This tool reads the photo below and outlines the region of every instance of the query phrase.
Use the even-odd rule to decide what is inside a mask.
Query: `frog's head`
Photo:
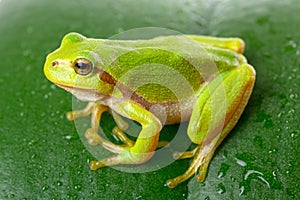
[[[44,67],[44,74],[50,81],[72,93],[78,98],[82,100],[91,101],[99,100],[110,94],[114,85],[114,79],[104,71],[100,61],[93,51],[97,45],[92,39],[88,39],[77,33],[68,33],[63,39],[60,47],[56,50],[48,55]]]

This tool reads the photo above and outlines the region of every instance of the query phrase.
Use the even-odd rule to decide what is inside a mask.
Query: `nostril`
[[[52,65],[54,68],[57,64],[58,66],[58,61],[54,61],[53,60]]]

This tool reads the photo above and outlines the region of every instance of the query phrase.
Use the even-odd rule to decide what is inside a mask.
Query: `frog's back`
[[[120,91],[130,94],[133,99],[158,116],[167,117],[166,123],[176,123],[186,120],[190,117],[195,101],[204,83],[210,81],[218,73],[222,70],[222,65],[226,66],[231,65],[226,59],[228,55],[221,59],[222,53],[236,55],[226,50],[202,46],[195,42],[180,36],[172,36],[170,37],[161,37],[150,40],[136,41],[109,41],[101,45],[103,50],[107,49],[110,51],[109,56],[104,56],[113,60],[106,62],[104,70],[112,76],[118,82],[117,87],[122,87]],[[232,65],[234,68],[234,60]]]
[[[198,53],[190,50],[194,48],[185,40],[180,40],[173,38],[177,36],[173,36],[171,37],[159,38],[151,40],[124,42],[124,46],[119,42],[117,47],[113,46],[112,43],[108,44],[116,48],[113,62],[106,66],[105,71],[115,78],[119,83],[132,90],[139,96],[152,103],[163,103],[183,101],[187,100],[194,96],[200,88],[205,79],[201,75],[204,69],[201,67],[205,61],[204,56],[200,51],[204,51],[197,45]]]

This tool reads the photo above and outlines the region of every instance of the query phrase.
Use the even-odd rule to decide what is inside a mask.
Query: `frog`
[[[196,174],[197,181],[201,182],[205,180],[209,164],[217,148],[236,125],[248,102],[254,86],[256,74],[255,70],[248,62],[244,55],[245,43],[240,37],[218,37],[199,35],[173,35],[159,36],[147,39],[125,40],[88,38],[76,32],[71,32],[64,36],[59,48],[47,55],[44,67],[44,73],[47,79],[59,87],[64,89],[72,94],[81,101],[87,102],[87,106],[81,110],[67,111],[67,119],[72,120],[82,117],[91,116],[91,126],[84,134],[89,144],[94,145],[100,145],[114,155],[98,160],[94,160],[89,163],[90,169],[95,170],[106,166],[123,165],[139,165],[145,163],[151,159],[159,147],[167,146],[168,142],[159,140],[160,132],[165,125],[176,124],[184,122],[188,123],[186,132],[192,144],[196,145],[194,149],[173,153],[174,159],[191,159],[190,165],[184,173],[168,180],[165,184],[170,188],[174,188],[181,183],[186,181]],[[112,129],[112,134],[119,138],[122,144],[116,144],[105,138],[99,134],[99,123],[104,112],[110,112],[117,125]],[[137,122],[142,127],[135,141],[124,132],[128,127],[125,118]]]

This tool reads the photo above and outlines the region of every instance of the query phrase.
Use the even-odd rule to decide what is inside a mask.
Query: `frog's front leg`
[[[67,116],[66,114],[68,120],[74,120],[81,117],[85,117],[91,114],[93,110],[94,106],[94,104],[95,103],[92,102],[88,103],[86,107],[84,109],[80,110],[78,110],[67,112]]]
[[[188,128],[188,134],[193,143],[199,144],[194,150],[182,154],[177,153],[173,156],[178,157],[184,158],[193,157],[193,161],[187,171],[183,174],[167,181],[167,185],[171,188],[175,187],[180,183],[188,179],[198,171],[197,180],[200,182],[204,181],[209,163],[217,147],[236,124],[246,105],[250,96],[254,84],[255,76],[255,72],[251,66],[247,64],[244,64],[231,71],[222,73],[206,86],[199,96],[192,113]]]
[[[95,170],[101,167],[105,166],[109,166],[119,164],[138,164],[143,163],[149,160],[153,155],[158,144],[159,134],[162,127],[161,123],[158,118],[148,111],[139,105],[133,102],[129,101],[125,101],[121,103],[116,105],[112,108],[121,115],[128,118],[141,123],[142,129],[135,143],[131,146],[115,145],[106,140],[105,142],[101,141],[101,145],[115,154],[114,156],[102,160],[96,161],[92,161],[90,164],[91,169]]]
[[[105,140],[99,136],[98,133],[99,123],[101,119],[102,114],[107,111],[109,111],[113,116],[117,124],[118,125],[114,127],[113,132],[123,143],[129,146],[133,146],[134,142],[127,137],[123,132],[122,130],[126,130],[128,128],[128,124],[116,113],[111,110],[106,106],[98,103],[93,102],[89,102],[85,108],[81,110],[78,110],[67,112],[67,119],[71,121],[81,117],[85,117],[89,115],[92,115],[91,120],[91,128],[89,129],[85,132],[85,136],[88,140],[89,144],[94,145],[102,143]]]

